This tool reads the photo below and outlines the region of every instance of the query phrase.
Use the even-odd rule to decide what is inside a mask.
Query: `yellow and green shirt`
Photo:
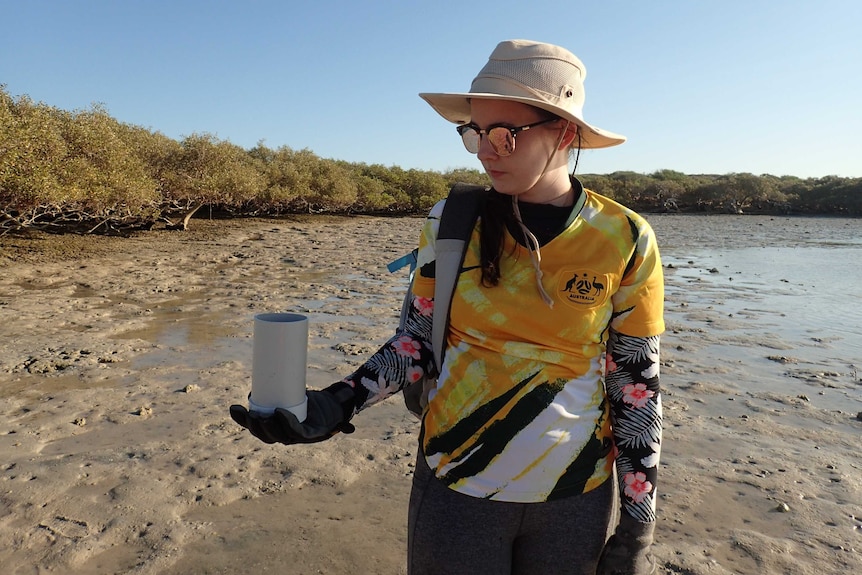
[[[437,477],[453,489],[467,495],[511,502],[539,502],[589,491],[607,480],[622,448],[613,436],[612,419],[631,415],[632,409],[651,410],[649,429],[638,431],[624,466],[633,483],[633,497],[643,499],[646,492],[654,509],[652,487],[641,469],[651,468],[650,477],[654,480],[660,440],[660,411],[657,382],[656,348],[644,362],[643,381],[622,380],[614,394],[605,387],[606,373],[617,365],[606,357],[608,339],[619,333],[645,343],[663,331],[663,275],[655,238],[648,223],[633,211],[605,197],[585,190],[585,200],[579,213],[541,249],[542,286],[555,302],[552,308],[544,303],[537,289],[535,271],[528,250],[507,231],[501,261],[501,283],[494,287],[482,286],[479,255],[480,219],[473,230],[453,297],[445,357],[422,420],[421,449]],[[433,369],[428,316],[433,312],[435,239],[443,202],[433,208],[421,235],[413,284],[415,331],[397,335],[346,382],[364,387],[359,409],[376,402]],[[648,509],[642,520],[650,520]]]

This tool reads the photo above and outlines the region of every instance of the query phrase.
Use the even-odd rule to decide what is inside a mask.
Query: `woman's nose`
[[[479,149],[477,153],[478,160],[489,159],[495,159],[499,157],[491,145],[487,136],[488,135],[479,135]]]

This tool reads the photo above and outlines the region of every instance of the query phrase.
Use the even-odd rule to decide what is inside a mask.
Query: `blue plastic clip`
[[[390,273],[393,273],[409,265],[411,274],[412,274],[416,267],[417,263],[417,257],[418,249],[414,249],[413,251],[387,264],[387,268]]]

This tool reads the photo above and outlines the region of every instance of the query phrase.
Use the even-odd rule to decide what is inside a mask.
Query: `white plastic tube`
[[[307,415],[306,378],[308,334],[308,319],[304,315],[292,313],[267,313],[255,315],[254,321],[252,392],[249,399],[249,410],[268,414],[274,412],[276,407],[289,409],[302,423]]]

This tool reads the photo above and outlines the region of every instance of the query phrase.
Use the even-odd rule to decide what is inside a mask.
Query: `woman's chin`
[[[488,173],[492,186],[496,192],[506,195],[516,195],[520,192],[512,184],[512,182],[503,177],[493,175]]]

